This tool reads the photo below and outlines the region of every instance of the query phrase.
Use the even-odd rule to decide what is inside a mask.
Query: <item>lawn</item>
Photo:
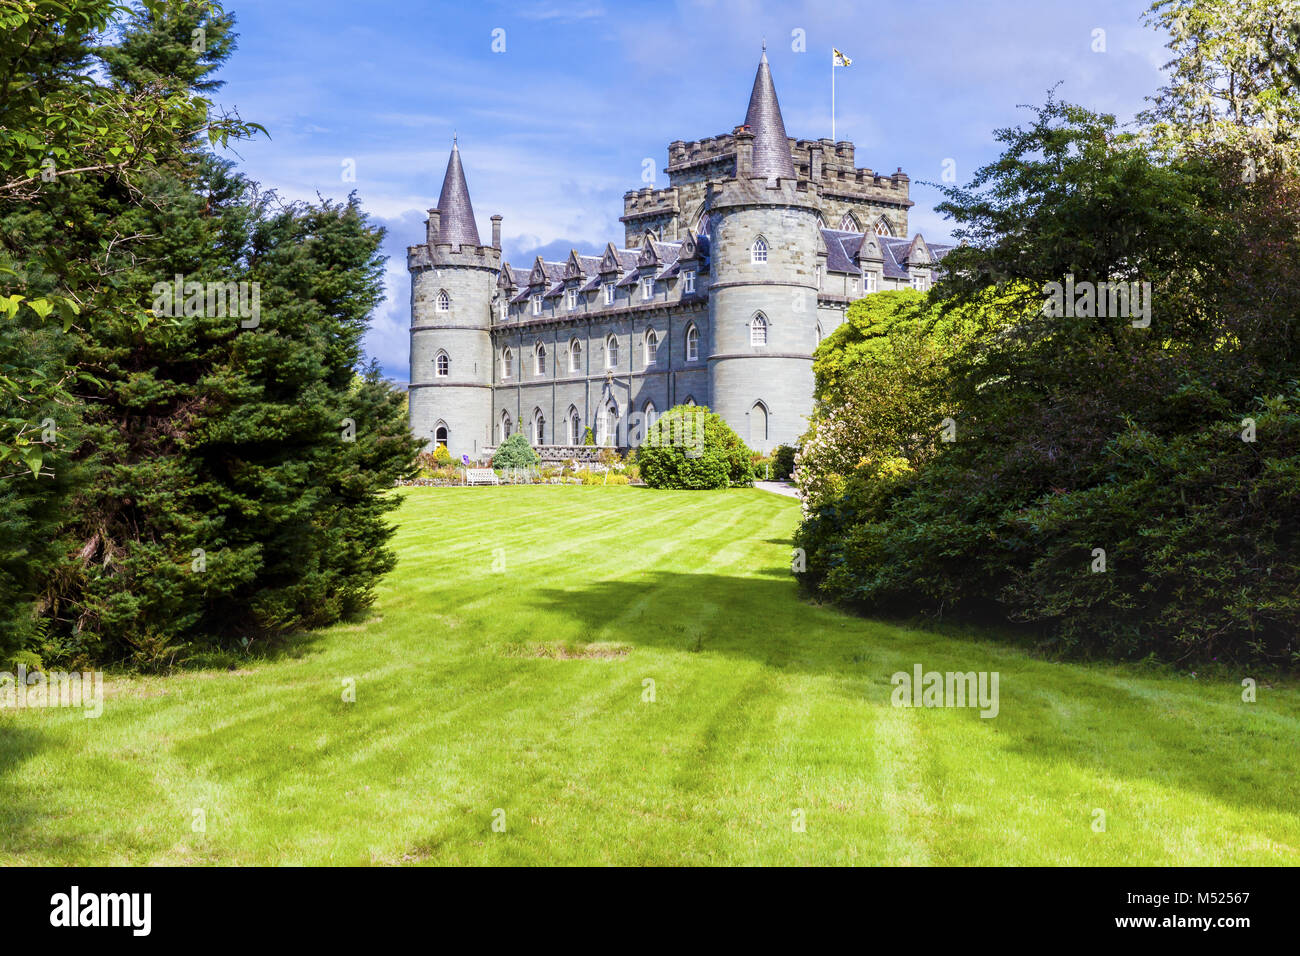
[[[787,570],[798,503],[763,491],[659,492],[629,487],[508,487],[485,489],[410,489],[397,516],[400,564],[382,587],[371,619],[306,636],[283,652],[250,660],[238,670],[187,671],[168,677],[109,677],[102,718],[86,719],[71,710],[0,711],[0,864],[365,864],[1270,864],[1300,862],[1300,687],[1262,679],[1255,704],[1241,701],[1240,675],[1201,676],[1129,667],[1048,662],[1008,645],[852,617],[802,600]],[[893,707],[890,674],[926,670],[1000,672],[999,714],[986,720],[973,709]]]

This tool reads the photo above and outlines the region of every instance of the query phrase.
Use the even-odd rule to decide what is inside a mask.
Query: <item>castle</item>
[[[929,244],[918,234],[908,241],[909,179],[900,169],[890,176],[855,167],[853,143],[787,138],[765,51],[754,80],[744,124],[725,135],[669,145],[668,187],[630,191],[624,197],[625,242],[593,257],[572,251],[564,262],[536,261],[520,268],[501,261],[501,215],[493,215],[491,246],[481,243],[457,144],[453,144],[437,208],[429,210],[425,243],[407,248],[411,278],[410,413],[414,434],[478,462],[509,434],[521,429],[546,460],[577,457],[588,426],[598,445],[635,446],[660,411],[679,404],[707,405],[724,418],[750,447],[762,451],[799,440],[813,406],[812,351],[840,323],[851,300],[890,288],[928,289],[937,261],[951,247]]]

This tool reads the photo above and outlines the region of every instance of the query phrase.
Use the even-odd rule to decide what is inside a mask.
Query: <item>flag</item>
[[[833,65],[846,67],[851,66],[852,60],[840,51],[837,49],[833,49]]]

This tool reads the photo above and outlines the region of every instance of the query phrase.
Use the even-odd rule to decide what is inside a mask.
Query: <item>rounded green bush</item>
[[[750,451],[723,419],[706,408],[694,406],[676,406],[663,414],[648,431],[645,443],[638,449],[637,460],[642,478],[648,487],[675,489],[713,489],[752,484],[754,477]]]
[[[523,433],[517,432],[508,437],[496,450],[493,456],[492,463],[493,468],[522,468],[538,464],[541,460],[535,450],[531,447]]]

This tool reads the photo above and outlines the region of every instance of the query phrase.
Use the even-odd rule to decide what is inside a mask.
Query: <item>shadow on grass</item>
[[[971,719],[989,737],[987,751],[1018,753],[1050,770],[1065,762],[1104,778],[1145,779],[1203,794],[1223,802],[1294,814],[1295,737],[1300,730],[1293,699],[1272,706],[1241,704],[1238,687],[1111,664],[1059,663],[1032,657],[1019,647],[898,624],[857,617],[803,600],[788,573],[756,568],[752,577],[650,570],[635,581],[601,580],[576,589],[533,589],[520,596],[542,611],[571,617],[589,634],[617,624],[619,640],[638,646],[688,653],[706,652],[756,662],[767,668],[833,678],[832,692],[861,700],[867,707],[891,706],[891,675],[921,665],[927,671],[999,671],[1001,708],[997,718],[981,719],[975,710],[917,713],[917,720]]]
[[[4,834],[7,852],[22,854],[28,841],[41,838],[33,830],[44,814],[44,808],[31,796],[31,792],[15,786],[16,777],[22,772],[22,765],[45,745],[44,735],[38,731],[14,725],[8,717],[0,716],[0,833]]]

